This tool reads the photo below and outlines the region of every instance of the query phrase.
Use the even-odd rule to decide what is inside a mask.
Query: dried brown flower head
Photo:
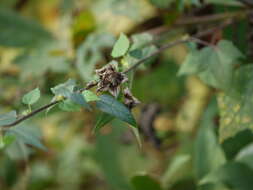
[[[140,103],[140,101],[135,97],[134,97],[129,89],[130,88],[128,88],[124,89],[124,92],[123,92],[125,100],[124,99],[124,104],[130,109],[134,108],[136,105]]]
[[[116,97],[119,93],[120,89],[120,85],[125,82],[128,81],[127,77],[123,74],[117,71],[115,66],[111,64],[108,64],[100,69],[96,70],[96,74],[98,75],[100,80],[98,83],[98,85],[97,92],[101,92],[108,91],[114,96]]]

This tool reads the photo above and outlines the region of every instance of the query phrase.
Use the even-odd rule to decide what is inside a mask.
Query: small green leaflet
[[[40,96],[40,92],[39,88],[37,88],[33,90],[24,95],[22,99],[22,102],[27,105],[31,105],[35,103],[39,100]]]
[[[135,127],[137,127],[136,121],[135,120],[132,114],[128,108],[125,105],[118,101],[116,99],[109,95],[101,95],[100,98],[101,100],[96,103],[98,109],[119,119],[126,122],[131,125]]]
[[[131,36],[132,42],[131,46],[125,58],[127,63],[129,63],[125,66],[129,66],[128,67],[134,64],[139,60],[149,56],[151,54],[157,51],[157,47],[156,46],[152,44],[153,38],[153,36],[148,33],[143,33],[139,34],[136,34]],[[156,58],[154,57],[153,57],[144,62],[146,63],[145,64],[149,63],[151,63],[149,62]],[[145,65],[141,65],[143,66],[139,69],[144,68]]]
[[[230,87],[231,79],[232,81],[233,68],[237,63],[238,59],[244,57],[242,53],[234,46],[232,42],[224,40],[221,40],[216,47],[206,47],[200,50],[193,50],[187,57],[180,69],[178,75],[182,75],[197,74],[202,81],[211,86],[219,89],[226,90]]]
[[[136,122],[132,114],[128,108],[125,105],[118,101],[116,99],[109,95],[102,95],[99,97],[100,99],[96,104],[98,109],[99,109],[104,112],[99,118],[94,128],[94,132],[96,132],[115,118],[117,118],[130,124],[131,129],[133,132],[135,136],[140,147],[142,146],[141,140],[139,134],[139,133]]]
[[[97,134],[99,130],[107,124],[111,122],[111,121],[115,119],[115,117],[109,114],[105,113],[101,113],[98,117],[97,121],[93,130],[95,134]],[[130,127],[140,147],[142,147],[142,144],[138,129],[136,126],[134,126],[130,125]]]
[[[26,144],[31,145],[35,147],[39,148],[43,150],[47,150],[47,149],[40,141],[40,136],[39,136],[37,131],[31,127],[23,126],[16,126],[9,129],[8,128],[7,135],[10,135],[15,136],[16,140],[19,140],[25,143]]]
[[[212,126],[208,125],[204,126],[203,123],[198,133],[194,149],[194,160],[193,160],[195,172],[198,179],[200,179],[206,175],[210,172],[216,169],[226,162],[224,153],[221,148],[217,140],[214,132]]]
[[[159,182],[152,178],[148,175],[137,175],[131,178],[131,183],[133,187],[134,190],[162,190],[161,186]]]
[[[51,91],[52,91],[54,95],[58,96],[59,95],[66,97],[70,97],[70,96],[73,91],[76,84],[75,80],[71,79],[70,79],[64,83],[58,85],[52,88],[51,87]]]
[[[0,137],[0,149],[5,147],[9,145],[13,142],[15,141],[16,137],[13,135],[5,135],[2,137]]]
[[[65,100],[59,104],[59,108],[65,111],[76,111],[80,110],[80,106],[84,107],[90,110],[92,110],[91,109],[90,105],[86,102],[85,97],[81,94],[83,93],[75,92],[74,93],[74,89],[76,84],[75,80],[71,79],[68,80],[68,81],[62,84],[60,84],[53,88],[51,88],[51,90],[55,95],[56,96],[62,96],[69,99]]]
[[[93,128],[94,133],[98,133],[99,130],[114,119],[114,116],[110,115],[106,113],[101,113],[98,117],[98,118],[95,125],[94,130]]]
[[[96,94],[89,90],[86,90],[82,92],[82,94],[87,102],[93,101],[97,101],[101,99],[96,95]]]
[[[69,99],[67,99],[59,103],[58,107],[62,110],[65,111],[73,112],[78,111],[80,111],[80,107],[81,109],[80,105],[79,105],[75,103]]]
[[[141,49],[147,47],[153,40],[153,36],[151,34],[147,33],[142,33],[140,34],[136,34],[131,36],[131,38],[133,42],[130,48],[130,52],[131,51],[138,49]]]
[[[2,126],[10,124],[16,120],[17,116],[16,111],[13,111],[3,114],[0,115],[0,126]]]
[[[126,35],[122,33],[121,34],[119,38],[116,42],[113,48],[112,53],[111,52],[112,57],[117,58],[122,56],[126,54],[129,48],[130,44],[130,43]]]
[[[79,105],[83,107],[89,109],[87,110],[91,110],[91,106],[87,103],[84,97],[81,93],[75,92],[77,93],[72,93],[69,98],[70,98],[70,100]]]
[[[177,75],[179,76],[186,75],[190,75],[195,74],[203,70],[204,64],[199,61],[200,58],[199,53],[197,50],[191,50],[193,51],[189,53],[184,61],[181,66]]]

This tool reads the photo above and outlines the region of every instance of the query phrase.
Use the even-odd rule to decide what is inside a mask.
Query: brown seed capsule
[[[129,109],[131,109],[135,107],[136,105],[140,103],[140,101],[132,95],[131,90],[130,92],[129,88],[125,88],[123,93],[125,98],[124,103]]]
[[[119,93],[120,89],[120,85],[128,80],[126,76],[123,74],[117,71],[115,66],[111,64],[109,64],[100,69],[96,70],[96,74],[99,76],[100,80],[98,84],[97,92],[101,92],[108,91],[114,96],[117,96]]]

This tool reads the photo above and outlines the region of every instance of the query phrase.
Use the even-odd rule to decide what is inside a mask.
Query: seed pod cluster
[[[99,82],[96,84],[93,85],[97,85],[97,92],[104,92],[108,91],[110,93],[115,97],[117,97],[120,91],[121,87],[122,84],[129,81],[125,74],[122,73],[117,71],[116,66],[112,64],[107,64],[107,65],[95,71],[99,78]],[[141,102],[140,101],[132,95],[131,90],[130,92],[129,88],[125,88],[123,91],[124,97],[125,98],[124,102],[126,106],[130,109],[131,109]],[[94,84],[89,84],[92,85]]]
[[[117,72],[115,65],[111,64],[107,64],[107,65],[100,69],[96,70],[96,74],[98,75],[100,80],[98,83],[97,93],[98,92],[102,92],[109,91],[112,95],[116,97],[119,93],[121,84],[122,84],[128,81],[127,77],[123,74],[119,72]]]
[[[135,97],[134,97],[129,89],[130,88],[125,88],[123,92],[125,100],[124,98],[124,104],[130,109],[134,108],[134,107],[140,103],[140,101]]]

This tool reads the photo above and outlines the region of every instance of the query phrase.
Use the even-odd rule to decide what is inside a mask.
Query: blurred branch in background
[[[250,0],[188,0],[48,0],[40,1],[18,0],[0,0],[0,19],[0,111],[7,114],[0,114],[0,189],[9,190],[59,190],[70,189],[105,190],[109,189],[122,190],[234,190],[252,190],[252,144],[253,140],[252,125],[252,73],[251,58],[245,53],[251,50],[250,28],[252,8]],[[132,109],[140,100],[142,104]],[[47,117],[40,113],[46,111]],[[138,118],[139,130],[135,118]],[[142,144],[141,148],[136,143]],[[55,107],[48,113],[49,109]]]

